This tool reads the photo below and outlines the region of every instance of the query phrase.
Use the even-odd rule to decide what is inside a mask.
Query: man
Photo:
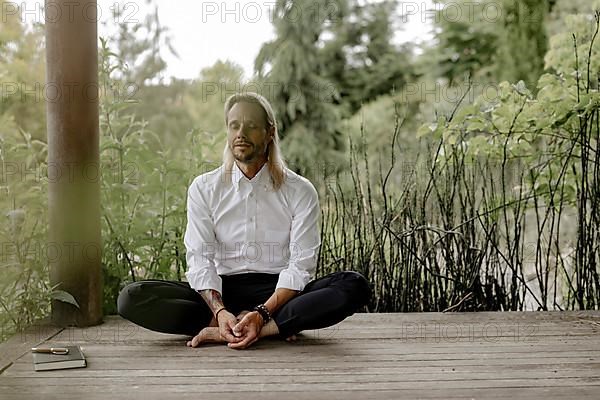
[[[272,107],[264,97],[255,93],[232,94],[225,103],[225,121],[228,134],[223,163],[219,168],[197,177],[188,188],[187,211],[188,221],[184,239],[188,269],[186,276],[189,283],[154,280],[135,282],[125,287],[118,297],[118,310],[120,315],[144,327],[161,332],[194,336],[186,345],[194,347],[206,342],[222,342],[235,349],[244,349],[263,337],[276,335],[292,341],[301,330],[322,328],[338,323],[368,302],[370,295],[369,284],[360,273],[349,271],[337,272],[313,281],[320,241],[318,226],[320,211],[317,193],[310,182],[287,168],[282,160],[275,117]]]

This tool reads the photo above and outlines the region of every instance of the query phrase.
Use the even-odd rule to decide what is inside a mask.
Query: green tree
[[[23,23],[16,3],[1,1],[0,6],[4,10],[2,21],[0,21],[0,72],[2,79],[2,100],[0,104],[0,115],[4,115],[6,119],[14,121],[16,127],[26,132],[36,139],[45,141],[46,132],[45,105],[46,88],[45,83],[45,59],[44,52],[38,51],[43,45],[44,32],[43,27],[37,23],[27,28]],[[1,135],[6,135],[10,133],[6,128]]]
[[[555,0],[551,5],[548,17],[547,29],[548,35],[550,38],[556,34],[564,31],[566,27],[565,24],[565,18],[571,15],[582,14],[587,15],[589,20],[592,20],[594,11],[600,9],[600,0]]]
[[[244,72],[241,66],[232,62],[218,60],[215,64],[209,67],[202,69],[197,80],[191,86],[186,96],[185,101],[186,110],[192,117],[194,122],[194,126],[203,131],[215,135],[225,135],[225,125],[223,111],[225,101],[228,96],[237,91],[243,90],[245,83],[243,79]]]
[[[472,2],[467,0],[436,0],[437,10],[434,20],[434,45],[426,50],[425,56],[422,60],[423,67],[429,69],[431,65],[438,65],[431,75],[446,78],[450,84],[460,81],[465,81],[468,77],[481,82],[498,82],[504,80],[514,82],[523,80],[532,90],[543,71],[543,58],[547,48],[546,23],[549,10],[552,3],[544,0],[530,0],[522,1],[512,0]]]
[[[515,82],[523,80],[529,89],[535,89],[538,78],[542,75],[544,64],[544,56],[547,49],[546,22],[549,5],[548,0],[503,0],[503,14],[501,23],[496,31],[498,36],[498,55],[496,59],[497,79]]]
[[[171,41],[172,40],[167,28],[160,23],[158,6],[152,0],[145,0],[146,5],[153,10],[140,21],[133,23],[123,16],[127,11],[127,7],[118,7],[115,19],[121,21],[116,27],[116,32],[106,37],[121,65],[117,71],[120,75],[114,77],[130,84],[134,84],[138,87],[162,82],[164,77],[162,75],[167,66],[164,56],[165,50],[177,56]]]
[[[140,105],[131,110],[137,122],[145,124],[146,131],[156,133],[162,145],[177,145],[188,131],[192,128],[192,120],[183,106],[183,99],[190,82],[174,79],[167,81],[164,76],[167,66],[165,59],[165,52],[177,54],[171,43],[171,37],[167,28],[160,23],[159,10],[154,0],[145,0],[150,12],[134,23],[125,15],[117,15],[115,19],[121,21],[115,26],[107,26],[106,30],[111,33],[105,39],[115,58],[115,68],[111,74],[111,82],[118,87],[119,95],[126,104],[136,103]],[[117,7],[118,12],[128,14],[127,6]],[[113,95],[113,93],[103,93],[107,95]]]
[[[466,0],[451,1],[447,0],[435,0],[436,12],[433,19],[434,35],[433,45],[426,47],[419,63],[423,74],[436,78],[441,77],[446,79],[450,84],[463,81],[469,76],[478,79],[491,80],[493,60],[497,44],[497,35],[494,24],[483,19],[483,10],[488,0],[474,4]],[[447,6],[450,2],[454,7]]]
[[[564,76],[572,77],[576,76],[576,71],[582,81],[587,81],[585,84],[597,89],[598,85],[597,77],[600,75],[600,50],[598,44],[598,39],[595,27],[590,24],[590,16],[589,11],[580,13],[564,15],[562,21],[562,29],[551,37],[548,51],[545,56],[545,65],[546,69],[556,72]],[[600,8],[600,1],[597,3]]]
[[[344,106],[345,114],[354,114],[361,105],[367,103],[381,95],[400,90],[414,75],[412,64],[412,45],[397,46],[393,43],[395,27],[399,25],[401,15],[398,14],[398,5],[396,1],[382,1],[384,2],[362,4],[353,3],[347,16],[336,24],[333,39],[326,43],[323,49],[327,76],[338,88],[340,96],[340,103]]]
[[[221,156],[226,138],[225,124],[223,111],[226,98],[233,93],[242,90],[247,87],[252,87],[243,80],[244,71],[241,66],[232,62],[219,60],[209,67],[202,69],[197,80],[191,83],[183,98],[183,108],[190,118],[192,125],[198,132],[204,143],[203,148],[204,152],[203,157],[209,164],[207,168],[218,165],[221,160]]]
[[[343,0],[328,1],[324,0],[302,0],[296,1],[278,0],[274,6],[273,20],[276,36],[274,40],[263,45],[255,61],[255,69],[264,92],[273,103],[277,114],[284,143],[284,152],[292,168],[306,175],[310,175],[310,167],[319,159],[330,159],[335,156],[335,151],[342,147],[341,135],[336,129],[341,114],[335,102],[339,101],[339,94],[334,82],[326,78],[327,67],[322,55],[327,36],[332,34],[332,27],[347,14],[347,2]]]
[[[45,141],[45,104],[44,53],[39,51],[43,43],[43,30],[38,24],[28,27],[23,24],[16,2],[0,1],[3,17],[0,23],[0,75],[2,79],[0,109],[0,221],[0,241],[2,245],[0,251],[0,341],[13,332],[24,327],[47,314],[53,290],[47,283],[47,261],[41,251],[46,240],[46,211],[45,181],[43,177],[47,152]]]

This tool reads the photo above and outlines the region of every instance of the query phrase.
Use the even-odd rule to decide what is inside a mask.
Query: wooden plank
[[[600,313],[571,313],[451,314],[452,319],[446,314],[354,315],[342,323],[326,330],[303,332],[300,342],[290,343],[279,340],[262,340],[248,350],[236,351],[221,345],[209,345],[196,349],[187,348],[184,344],[187,337],[179,335],[166,335],[145,330],[119,318],[109,317],[104,325],[83,329],[66,330],[45,343],[50,344],[76,343],[82,346],[88,357],[88,369],[33,372],[31,354],[25,354],[0,376],[0,393],[7,393],[10,398],[30,398],[51,399],[59,390],[61,399],[138,398],[197,398],[204,393],[219,393],[219,399],[243,396],[251,398],[341,398],[345,399],[418,397],[428,399],[475,398],[507,398],[544,399],[563,398],[596,399],[600,388],[600,337],[595,319]],[[460,321],[462,326],[479,328],[495,324],[503,329],[488,335],[466,335],[460,338],[435,334],[439,324],[456,331],[456,323],[447,321]],[[515,335],[522,326],[544,330],[532,340],[524,340],[527,335]],[[425,326],[422,330],[414,329],[414,325],[404,325],[406,334],[394,324],[405,324],[409,317]],[[269,381],[257,378],[269,376]]]
[[[450,323],[459,322],[480,323],[484,324],[509,321],[513,322],[522,321],[533,323],[548,322],[554,324],[576,323],[592,325],[600,322],[600,311],[591,311],[535,312],[513,312],[435,313],[356,313],[335,326],[341,327],[348,326],[360,326],[365,329],[370,321],[378,326],[402,323],[408,324],[413,322],[418,323]],[[133,325],[130,321],[123,320],[120,316],[105,316],[103,327],[112,327]]]
[[[399,313],[357,313],[353,314],[351,319],[347,319],[341,323],[346,324],[359,324],[366,320],[375,319],[378,323],[384,324],[389,321],[407,320],[408,321],[424,321],[429,322],[453,320],[475,321],[479,320],[487,322],[514,320],[541,321],[563,321],[590,320],[600,321],[600,310],[586,310],[584,311],[529,311],[507,312],[451,312],[447,313],[431,312]]]
[[[499,313],[501,318],[494,313],[485,313],[469,315],[432,313],[430,319],[408,317],[421,314],[383,314],[378,320],[379,314],[356,314],[334,327],[315,331],[308,331],[312,335],[324,338],[356,331],[357,326],[361,331],[374,335],[383,334],[387,335],[401,333],[405,337],[419,337],[438,332],[446,335],[457,336],[457,335],[482,337],[494,335],[499,337],[504,336],[514,337],[515,333],[532,336],[538,334],[543,336],[568,334],[577,335],[586,333],[590,335],[600,333],[600,313],[590,312],[586,318],[581,312],[569,317],[553,313],[544,313],[544,318],[539,317],[538,313]],[[118,318],[108,317],[105,324],[80,330],[71,328],[65,331],[63,337],[75,340],[121,341],[131,339],[155,339],[160,337],[173,339],[178,336],[183,340],[187,336],[161,334],[137,326]]]
[[[295,374],[279,374],[269,375],[268,384],[304,383],[309,384],[334,383],[345,383],[352,384],[356,383],[421,382],[432,382],[444,386],[447,382],[462,381],[466,382],[483,381],[509,381],[523,379],[523,371],[513,371],[509,369],[504,370],[485,373],[481,372],[463,372],[449,371],[440,373],[405,371],[401,374],[388,371],[382,371],[378,373],[341,373],[333,371],[329,373],[306,374],[301,370],[297,370]],[[66,389],[70,386],[107,385],[127,386],[132,385],[148,386],[159,385],[198,385],[215,383],[215,376],[194,376],[192,381],[191,376],[148,377],[132,376],[112,376],[108,377],[92,376],[79,376],[75,375],[68,377],[56,376],[42,372],[36,374],[32,377],[14,377],[1,383],[6,386],[24,386],[28,384],[39,386],[55,386]],[[547,381],[550,386],[560,381],[575,379],[597,379],[599,370],[588,370],[566,371],[552,370],[539,370],[529,371],[526,379]],[[228,385],[243,385],[256,383],[257,374],[245,375],[233,373],[229,375],[221,375]]]
[[[535,342],[550,337],[564,339],[579,338],[583,340],[590,339],[597,339],[600,330],[596,330],[580,328],[564,329],[543,329],[530,326],[525,327],[521,326],[489,327],[480,328],[474,327],[466,327],[462,330],[458,330],[454,327],[450,328],[440,327],[413,333],[400,327],[387,329],[357,330],[336,330],[304,331],[301,336],[304,341],[311,340],[325,341],[330,340],[347,340],[354,339],[367,340],[373,338],[389,340],[396,340],[417,341],[421,340],[434,341],[447,341],[462,342],[469,341],[508,342],[512,341]],[[119,342],[124,343],[150,342],[160,341],[164,343],[180,343],[189,340],[189,336],[173,335],[164,335],[158,336],[154,333],[138,332],[125,337],[116,332],[105,331],[85,332],[68,329],[55,338],[55,341],[82,342],[111,343]]]
[[[348,368],[333,367],[324,365],[310,368],[303,364],[296,367],[279,368],[267,367],[259,369],[253,368],[225,368],[201,367],[190,369],[139,369],[125,370],[117,369],[99,370],[90,368],[73,370],[63,370],[47,371],[31,375],[32,366],[24,369],[12,369],[3,376],[7,377],[34,378],[51,376],[59,378],[90,377],[150,377],[154,378],[171,377],[222,377],[231,375],[244,376],[264,376],[277,375],[282,376],[309,375],[336,375],[401,374],[419,373],[425,374],[448,373],[467,373],[471,374],[486,373],[495,373],[509,370],[520,374],[530,371],[550,371],[554,373],[568,371],[593,371],[597,376],[600,368],[600,362],[594,363],[565,363],[545,364],[537,363],[513,364],[508,361],[504,364],[480,365],[459,365],[439,366],[433,365],[415,366],[411,364],[404,365],[400,364],[392,367],[382,367],[375,365],[371,365]]]
[[[47,341],[61,332],[62,328],[50,325],[48,321],[44,320],[35,323],[26,328],[23,332],[18,333],[10,338],[6,341],[0,344],[0,374],[13,364],[13,362],[28,352],[33,347],[37,346],[42,343]]]
[[[557,399],[577,398],[578,400],[597,399],[597,389],[593,387],[564,386],[566,387],[538,388],[504,388],[500,391],[494,388],[449,389],[429,388],[425,390],[418,388],[390,390],[348,391],[306,391],[255,392],[249,392],[243,399],[279,400],[290,398],[298,400],[313,400],[317,399],[340,400],[352,400],[377,399],[386,400],[402,398],[437,399],[479,399],[506,400],[507,398],[552,400]],[[10,398],[16,400],[82,400],[81,393],[50,393],[39,395],[32,393],[23,394],[13,393]],[[165,394],[148,392],[137,393],[123,389],[122,398],[152,400],[165,400]],[[115,394],[98,391],[86,391],[85,400],[115,400]],[[168,399],[191,400],[197,400],[201,398],[196,392],[170,394]],[[218,400],[240,400],[240,393],[223,392],[218,395]]]
[[[359,354],[351,353],[345,354],[299,353],[295,354],[289,353],[282,361],[281,354],[259,354],[260,350],[242,351],[222,347],[222,354],[211,354],[203,353],[201,349],[188,349],[190,353],[177,355],[166,352],[162,354],[147,354],[143,356],[132,354],[126,357],[113,356],[107,357],[90,357],[88,352],[88,360],[100,363],[107,363],[117,360],[120,366],[127,363],[148,364],[159,364],[164,361],[166,355],[177,362],[188,363],[197,363],[199,359],[203,362],[254,362],[259,364],[272,363],[292,363],[304,361],[308,359],[313,362],[321,362],[325,363],[332,360],[339,362],[387,362],[431,361],[454,360],[481,360],[488,361],[509,359],[514,361],[521,360],[529,360],[543,362],[559,358],[589,360],[600,360],[600,349],[592,350],[574,350],[563,352],[475,352],[470,353],[450,352],[422,353],[417,351],[413,351],[401,354],[380,354],[375,358],[370,354]],[[32,362],[32,355],[28,353],[13,363],[16,364]]]
[[[120,358],[88,358],[88,364],[100,369],[112,368],[117,369],[152,369],[153,364],[158,368],[179,364],[191,368],[209,364],[214,365],[222,365],[230,367],[242,363],[247,363],[259,368],[263,368],[269,365],[277,365],[286,368],[295,363],[307,363],[311,365],[341,365],[345,363],[370,365],[397,365],[403,363],[419,363],[442,366],[452,362],[459,363],[468,363],[469,365],[504,364],[506,359],[510,359],[513,363],[547,363],[568,362],[599,361],[599,357],[587,357],[579,355],[563,354],[544,357],[540,356],[532,357],[523,356],[517,357],[512,355],[493,357],[486,357],[486,355],[468,356],[464,357],[460,355],[424,355],[414,354],[403,357],[382,357],[378,359],[368,356],[358,356],[322,357],[312,356],[288,358],[284,361],[276,357],[266,359],[245,357],[236,358],[206,357],[191,358],[185,357],[173,357],[168,360],[163,360],[167,357],[137,358],[129,358],[125,360]],[[28,366],[33,364],[29,357],[22,361],[15,362],[11,368],[24,364]]]
[[[366,390],[405,390],[421,386],[425,389],[432,387],[455,389],[492,388],[544,387],[579,386],[589,386],[600,390],[600,380],[589,378],[539,379],[523,379],[489,380],[484,379],[465,381],[461,380],[453,381],[417,381],[405,382],[401,381],[379,382],[342,382],[312,383],[308,384],[292,382],[278,383],[268,383],[260,381],[256,381],[245,384],[213,383],[197,384],[190,380],[187,384],[177,384],[173,385],[165,384],[159,381],[153,385],[137,384],[133,382],[125,386],[119,385],[106,385],[93,383],[85,386],[65,386],[61,388],[61,393],[86,393],[86,391],[101,391],[123,396],[125,388],[132,393],[186,393],[190,392],[199,393],[220,393],[224,391],[241,393],[275,391],[343,391]],[[1,384],[0,393],[34,393],[39,394],[56,393],[57,387],[53,386],[23,386],[15,387]]]
[[[378,367],[385,368],[395,368],[400,366],[419,367],[446,367],[469,366],[473,367],[486,366],[501,366],[508,369],[515,365],[529,365],[542,362],[555,367],[565,364],[580,365],[585,361],[578,358],[571,358],[567,357],[535,360],[529,359],[504,360],[500,359],[493,359],[486,361],[485,359],[475,360],[454,359],[450,360],[434,360],[390,361],[378,361],[374,360],[362,361],[313,361],[308,359],[299,363],[305,368],[323,368],[354,369]],[[163,361],[157,364],[137,362],[133,360],[90,360],[87,367],[98,371],[105,370],[121,370],[124,376],[130,370],[152,370],[159,371],[177,369],[191,369],[202,368],[207,365],[203,358],[193,361],[185,359],[170,359],[166,356]],[[215,369],[234,369],[243,366],[247,368],[261,369],[266,368],[289,368],[294,365],[298,365],[299,361],[289,362],[268,362],[248,361],[244,362],[232,360],[227,362],[223,361],[210,362],[211,367]],[[32,363],[14,363],[4,374],[20,371],[33,371]]]
[[[432,346],[428,344],[408,344],[382,343],[377,347],[353,348],[347,345],[333,344],[329,347],[320,346],[319,352],[321,356],[358,355],[368,356],[393,355],[402,356],[408,354],[500,354],[542,352],[547,355],[569,352],[582,352],[587,355],[600,352],[600,342],[591,343],[585,341],[581,344],[548,344],[524,345],[488,345],[487,343],[456,346],[449,344],[442,346]],[[118,345],[104,346],[83,344],[82,348],[87,355],[96,358],[113,357],[136,358],[155,357],[161,353],[166,353],[171,357],[196,357],[201,354],[203,356],[234,357],[237,359],[257,354],[259,350],[261,358],[274,355],[279,357],[284,350],[288,356],[306,356],[308,350],[315,351],[306,346],[298,346],[292,345],[285,347],[270,348],[265,344],[242,352],[226,349],[224,345],[212,345],[193,349],[183,345],[175,346],[146,346]],[[56,346],[62,345],[62,343],[45,342],[47,345]]]
[[[293,343],[268,338],[258,342],[246,351],[259,348],[263,351],[292,351],[296,349],[303,352],[308,348],[313,349],[318,347],[321,351],[336,350],[344,351],[345,348],[376,349],[383,349],[428,348],[433,349],[450,347],[462,349],[486,347],[490,349],[517,346],[534,348],[540,346],[547,346],[564,347],[577,346],[581,348],[591,347],[596,348],[600,347],[600,335],[593,336],[561,337],[544,337],[543,340],[531,341],[507,340],[503,341],[499,340],[442,340],[427,338],[420,338],[408,340],[403,338],[383,339],[379,338],[357,339],[348,338],[343,340],[307,340],[305,335],[300,334],[297,341]],[[86,346],[97,344],[105,348],[111,348],[115,346],[138,346],[142,349],[164,350],[185,349],[190,350],[184,345],[190,338],[183,338],[175,341],[151,340],[108,342],[74,341],[51,340],[47,343],[56,344],[71,343]],[[207,344],[197,348],[208,353],[216,349],[220,349],[225,345],[217,344]]]
[[[502,322],[522,322],[535,323],[568,324],[597,325],[600,321],[600,311],[581,311],[577,312],[509,312],[505,313],[497,312],[461,313],[385,313],[378,314],[372,313],[357,313],[336,325],[338,328],[360,326],[367,329],[370,323],[380,327],[391,325],[417,323],[433,324],[438,323],[471,323],[490,324]],[[124,326],[133,324],[117,316],[105,316],[103,327],[113,327]]]

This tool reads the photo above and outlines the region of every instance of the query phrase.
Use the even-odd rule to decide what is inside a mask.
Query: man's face
[[[236,160],[245,163],[250,163],[258,161],[263,157],[266,159],[266,152],[268,144],[272,141],[273,129],[266,126],[266,119],[265,112],[259,104],[244,102],[237,102],[230,110],[228,114],[228,142],[231,149]]]

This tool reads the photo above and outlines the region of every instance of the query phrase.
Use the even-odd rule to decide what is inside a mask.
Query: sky
[[[276,0],[223,0],[213,1],[191,0],[156,0],[159,10],[160,23],[169,29],[173,45],[179,56],[178,58],[168,52],[163,53],[168,66],[164,78],[194,79],[198,77],[201,70],[212,65],[218,60],[230,60],[242,66],[247,77],[252,76],[254,60],[262,44],[274,38],[270,12]],[[411,41],[418,42],[429,37],[430,24],[427,19],[426,10],[431,8],[431,0],[400,1],[399,11],[409,14],[402,22],[406,22],[405,29],[396,31],[395,42],[399,43]],[[141,21],[149,10],[145,0],[98,0],[98,8],[100,21],[116,20],[112,10],[119,6],[122,12],[121,21],[134,23],[137,19]],[[40,0],[18,0],[14,2],[24,7],[26,11],[22,17],[24,21],[43,20],[44,14],[42,7],[44,2]],[[83,5],[73,5],[71,10],[64,10],[65,15],[69,12],[86,12]],[[104,25],[99,23],[99,36],[106,36]],[[77,4],[77,0],[72,1]]]

